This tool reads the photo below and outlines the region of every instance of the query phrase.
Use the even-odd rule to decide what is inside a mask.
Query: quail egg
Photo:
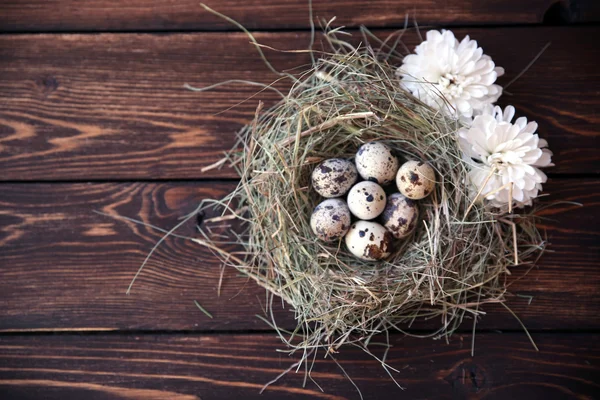
[[[345,201],[340,199],[327,199],[316,206],[311,216],[310,223],[313,233],[320,239],[327,242],[338,240],[346,234],[350,227],[351,221],[351,217],[349,209]]]
[[[419,161],[408,161],[402,165],[398,171],[396,178],[396,183],[399,190],[402,194],[411,199],[416,200],[422,199],[428,196],[435,188],[435,170],[427,163]]]
[[[326,198],[330,198],[339,197],[345,195],[352,186],[356,183],[358,176],[356,168],[352,162],[338,158],[332,158],[324,161],[317,165],[312,174],[312,184],[317,193]]]
[[[387,196],[387,203],[381,217],[381,221],[383,225],[395,238],[399,239],[404,238],[410,234],[414,228],[415,228],[418,216],[418,208],[416,202],[399,193],[395,193]]]
[[[363,181],[358,183],[351,188],[347,199],[349,209],[353,215],[360,219],[367,220],[374,219],[382,213],[386,204],[386,195],[382,187],[377,184],[377,183],[369,181]]]
[[[345,242],[348,249],[355,256],[363,260],[371,261],[380,260],[390,255],[392,243],[392,235],[383,226],[378,223],[370,221],[358,221],[352,225],[345,237]]]
[[[355,161],[358,172],[363,179],[372,181],[382,185],[386,185],[394,181],[397,172],[399,167],[399,162],[397,157],[393,154],[391,148],[380,142],[370,142],[362,145],[359,149],[356,155]]]

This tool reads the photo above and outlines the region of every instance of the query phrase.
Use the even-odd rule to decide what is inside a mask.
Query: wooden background
[[[183,83],[204,86],[231,78],[269,82],[274,79],[244,35],[203,10],[197,1],[185,0],[52,0],[0,0],[0,399],[57,399],[86,397],[96,399],[172,399],[286,398],[359,399],[357,392],[330,359],[318,360],[313,375],[324,391],[311,383],[302,388],[302,372],[289,374],[259,397],[259,388],[297,360],[275,350],[283,346],[271,329],[254,316],[263,313],[264,291],[232,270],[225,270],[221,296],[216,296],[221,267],[205,250],[177,238],[168,239],[148,265],[129,296],[124,294],[131,278],[160,234],[136,224],[104,218],[92,210],[135,218],[168,228],[205,198],[222,196],[236,186],[235,173],[227,169],[201,173],[201,168],[216,161],[232,145],[235,131],[250,120],[259,98],[271,104],[276,98],[267,92],[224,113],[219,113],[255,94],[253,87],[230,85],[201,94],[183,90]],[[600,166],[597,126],[600,121],[600,5],[596,0],[424,0],[417,2],[405,0],[315,0],[315,16],[336,19],[353,33],[363,23],[380,35],[403,26],[406,12],[416,17],[421,26],[451,26],[459,36],[470,33],[507,73],[499,84],[510,82],[549,41],[552,45],[501,100],[539,123],[539,134],[549,140],[557,166],[550,170],[546,201],[577,201],[584,206],[564,205],[547,210],[545,226],[552,249],[524,279],[525,269],[515,268],[509,305],[528,327],[541,352],[535,352],[516,320],[500,307],[487,307],[488,314],[478,325],[475,357],[471,357],[471,326],[465,326],[449,343],[393,336],[390,363],[401,371],[394,376],[407,390],[397,389],[376,361],[349,347],[338,358],[367,399],[426,398],[597,398],[600,393],[600,271],[599,266]],[[206,0],[208,4],[253,29],[259,42],[281,49],[305,49],[310,38],[306,0]],[[266,52],[277,69],[289,69],[308,62],[305,55]],[[281,306],[275,313],[282,326],[294,327],[293,314]],[[419,40],[413,31],[404,37],[411,49]],[[194,306],[195,299],[215,317],[211,320]],[[433,326],[435,321],[414,327],[416,334]],[[192,222],[181,229],[183,234],[194,235]]]

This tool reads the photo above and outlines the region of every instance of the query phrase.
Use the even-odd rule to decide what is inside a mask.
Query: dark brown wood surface
[[[221,273],[221,266],[204,248],[183,239],[171,238],[160,247],[135,284],[129,297],[125,292],[139,265],[162,234],[149,228],[95,214],[94,210],[138,219],[157,226],[169,228],[177,224],[178,218],[193,211],[203,198],[220,198],[235,187],[235,182],[136,184],[5,184],[0,195],[0,266],[0,289],[4,308],[0,316],[0,331],[57,330],[104,330],[127,329],[163,330],[253,330],[270,328],[254,315],[264,313],[264,290],[229,268],[224,272],[221,297],[217,297],[217,288]],[[600,179],[554,179],[545,186],[550,195],[545,202],[570,201],[584,203],[583,207],[561,205],[543,212],[551,251],[544,255],[538,267],[523,279],[528,267],[515,268],[509,305],[531,330],[560,329],[600,329],[600,275],[597,270],[600,247],[597,228],[600,211]],[[520,329],[517,321],[502,307],[488,307],[489,314],[477,325],[483,329]],[[287,309],[275,307],[278,320],[287,328],[294,328],[293,314]],[[197,238],[194,218],[177,233]],[[196,308],[195,299],[213,315],[214,319],[208,318]],[[472,324],[468,321],[462,329],[471,330]],[[433,322],[421,328],[434,326]]]
[[[263,64],[245,35],[236,33],[197,33],[193,34],[4,35],[0,37],[0,180],[29,180],[190,179],[217,177],[235,177],[235,172],[225,169],[201,173],[199,169],[216,161],[233,145],[234,133],[252,118],[259,98],[272,104],[278,97],[274,92],[264,93],[226,112],[220,113],[254,95],[258,88],[234,83],[209,92],[196,93],[183,89],[184,83],[205,86],[231,79],[242,79],[269,83],[276,78]],[[549,140],[556,165],[550,173],[600,173],[600,158],[597,151],[599,101],[594,88],[600,87],[600,49],[595,38],[600,36],[600,29],[593,27],[555,27],[551,28],[524,28],[464,29],[456,32],[461,36],[469,32],[508,73],[500,82],[506,84],[521,71],[547,43],[552,44],[527,73],[510,87],[501,102],[514,105],[520,113],[538,122],[540,135]],[[310,35],[305,32],[256,34],[257,41],[281,49],[298,49],[307,47]],[[309,62],[306,55],[266,51],[277,69],[289,69]],[[418,42],[417,34],[405,34],[406,42],[411,47]],[[284,91],[286,82],[276,86]]]
[[[132,335],[0,337],[0,392],[9,398],[35,398],[54,399],[77,398],[108,399],[227,399],[255,397],[262,399],[359,399],[358,393],[332,360],[318,356],[311,375],[324,391],[310,381],[302,388],[304,369],[291,373],[259,395],[262,386],[297,361],[297,357],[274,351],[283,345],[274,334],[252,335],[188,335]],[[399,371],[392,374],[406,391],[396,387],[379,363],[359,349],[348,346],[335,356],[339,363],[354,380],[366,399],[438,399],[474,398],[499,399],[527,398],[546,399],[594,399],[600,390],[600,336],[596,334],[575,334],[567,336],[551,333],[533,335],[542,352],[536,352],[523,334],[488,334],[476,335],[476,355],[471,357],[471,335],[456,335],[449,344],[419,339],[395,337],[387,362]],[[375,354],[381,358],[383,349],[374,347]]]
[[[331,359],[319,356],[312,375],[325,391],[310,383],[302,388],[303,371],[291,373],[260,396],[259,389],[298,359],[275,350],[285,347],[268,326],[254,315],[263,313],[265,291],[232,269],[223,269],[209,252],[181,238],[166,239],[127,296],[125,291],[135,272],[161,233],[141,225],[98,215],[93,210],[134,218],[165,228],[173,226],[204,198],[223,196],[237,184],[232,170],[200,171],[232,146],[235,131],[250,121],[259,99],[271,104],[278,99],[272,91],[256,94],[256,88],[234,83],[203,94],[184,90],[183,83],[204,86],[234,78],[269,83],[276,78],[261,62],[247,37],[224,21],[204,11],[198,1],[114,0],[84,1],[0,0],[0,295],[0,399],[172,399],[291,398],[358,399],[358,393]],[[543,212],[550,248],[535,269],[513,268],[508,304],[528,328],[541,351],[536,353],[519,323],[503,307],[490,307],[477,326],[475,357],[471,357],[471,320],[448,343],[393,335],[388,359],[405,391],[398,390],[378,362],[354,347],[346,347],[336,356],[367,399],[428,398],[549,399],[598,398],[600,377],[600,262],[600,159],[598,149],[600,1],[592,0],[504,0],[498,1],[314,0],[314,17],[339,16],[336,23],[355,28],[364,23],[382,37],[403,26],[406,13],[423,25],[454,25],[458,37],[469,34],[508,72],[498,83],[506,86],[550,41],[551,45],[500,101],[539,123],[539,134],[548,140],[555,155],[544,202],[578,202],[584,206],[563,203]],[[284,50],[306,49],[310,35],[306,0],[206,0],[208,4],[252,28],[259,42]],[[306,54],[265,51],[279,71],[308,63]],[[275,308],[276,319],[287,328],[295,325],[291,309]],[[410,49],[420,41],[413,29],[403,36]],[[413,324],[413,333],[426,333],[435,321]],[[188,236],[197,235],[194,219],[177,233]],[[195,307],[194,299],[213,315],[212,320]],[[275,87],[284,91],[290,82],[279,82]]]
[[[572,0],[566,1],[544,0],[514,0],[492,1],[466,0],[422,0],[417,2],[406,0],[389,0],[351,1],[337,0],[324,1],[313,0],[314,17],[328,19],[337,16],[337,24],[356,27],[362,24],[374,27],[402,26],[407,14],[417,19],[420,24],[530,24],[566,22],[587,22],[600,20],[600,10],[594,0]],[[200,5],[201,1],[189,0],[168,1],[154,0],[131,0],[124,3],[119,0],[80,1],[74,0],[0,0],[0,31],[64,31],[199,30],[211,30],[230,29],[231,25],[205,11]],[[309,27],[308,0],[205,0],[204,3],[237,20],[250,29],[300,29]]]

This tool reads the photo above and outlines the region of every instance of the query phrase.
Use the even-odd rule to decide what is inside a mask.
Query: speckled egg
[[[345,195],[352,186],[356,183],[358,176],[356,168],[352,162],[338,158],[332,158],[324,161],[317,165],[312,174],[312,184],[317,193],[324,197],[329,198],[339,197]]]
[[[358,221],[352,225],[345,237],[345,242],[348,249],[351,253],[362,260],[371,261],[380,260],[390,255],[392,244],[392,235],[383,226],[378,223],[370,221]]]
[[[426,197],[434,190],[436,177],[434,169],[427,163],[419,161],[408,161],[402,165],[398,171],[396,178],[396,183],[399,190],[402,194],[411,199],[416,200],[422,199]]]
[[[351,220],[350,211],[345,201],[340,199],[327,199],[316,206],[312,213],[310,222],[313,233],[320,239],[327,242],[338,240],[346,234],[350,228]]]
[[[416,202],[399,193],[395,193],[388,196],[386,206],[381,216],[381,221],[383,225],[395,238],[399,239],[407,237],[412,232],[416,225],[418,216],[418,208]]]
[[[360,219],[367,220],[373,219],[380,215],[384,210],[386,202],[386,195],[382,187],[375,183],[370,181],[362,181],[353,186],[348,194],[347,200],[349,209],[353,215]]]
[[[375,182],[381,185],[386,185],[394,181],[399,167],[399,162],[397,157],[393,154],[391,148],[380,142],[370,142],[362,145],[359,149],[356,155],[355,162],[358,172],[363,179]]]

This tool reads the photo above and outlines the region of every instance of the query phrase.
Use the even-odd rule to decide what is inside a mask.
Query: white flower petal
[[[515,114],[515,108],[512,106],[507,106],[504,111],[503,116],[503,121],[510,123]]]
[[[523,131],[527,124],[527,119],[524,117],[520,117],[513,123],[518,126],[521,131]]]
[[[547,142],[536,135],[537,124],[522,117],[511,123],[515,115],[515,107],[509,106],[504,109],[487,104],[480,109],[468,128],[461,128],[458,133],[458,137],[464,158],[470,166],[469,180],[473,186],[473,194],[479,192],[494,207],[506,207],[510,201],[517,207],[529,206],[542,188],[542,183],[546,183],[547,177],[538,167],[551,166],[552,152],[546,148]],[[487,181],[485,188],[480,187]],[[512,186],[512,199],[510,196]]]
[[[475,41],[466,36],[459,42],[451,31],[444,30],[440,31],[432,30],[426,33],[426,40],[415,48],[415,53],[405,57],[402,65],[396,71],[396,75],[402,79],[402,87],[407,90],[427,104],[459,119],[481,114],[482,109],[496,101],[502,93],[502,88],[495,83],[498,76],[503,74],[503,69],[496,66],[490,57],[484,54],[482,50]]]
[[[551,160],[552,152],[549,150],[544,148],[543,150],[542,148],[542,154],[536,162],[531,165],[533,165],[539,167],[543,167],[552,166]]]

